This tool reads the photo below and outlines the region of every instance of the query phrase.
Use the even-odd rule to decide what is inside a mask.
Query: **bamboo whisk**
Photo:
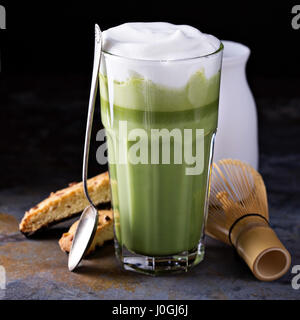
[[[288,271],[291,261],[290,254],[277,237],[274,231],[270,228],[269,221],[268,207],[266,189],[261,175],[253,168],[249,165],[238,160],[225,159],[213,164],[211,180],[210,200],[206,228],[206,234],[227,244],[234,246],[239,254],[245,261],[255,276],[259,279],[265,281],[271,281],[279,278]]]

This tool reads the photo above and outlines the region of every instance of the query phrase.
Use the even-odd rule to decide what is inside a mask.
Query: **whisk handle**
[[[267,218],[260,214],[254,213],[249,213],[241,216],[237,219],[235,221],[231,226],[229,230],[228,236],[230,244],[234,246],[234,245],[231,238],[232,234],[232,232],[235,226],[242,220],[248,217],[257,217],[262,218],[269,226],[269,220],[268,222]]]
[[[235,240],[235,246],[238,253],[244,260],[246,262],[257,279],[264,281],[272,281],[277,279],[284,275],[289,269],[291,262],[291,255],[278,238],[274,230],[270,228],[270,226],[261,219],[259,224],[254,223],[243,230],[240,230],[238,236]]]

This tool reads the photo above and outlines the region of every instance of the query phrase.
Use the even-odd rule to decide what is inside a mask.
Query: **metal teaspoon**
[[[98,212],[89,195],[87,185],[88,163],[90,143],[95,103],[98,85],[98,75],[100,66],[102,47],[102,34],[99,26],[95,23],[95,42],[94,57],[92,79],[89,101],[85,140],[83,162],[83,167],[82,176],[84,191],[86,197],[90,204],[88,207],[86,207],[81,215],[72,243],[69,255],[68,264],[69,271],[73,271],[79,264],[94,238],[98,222]]]

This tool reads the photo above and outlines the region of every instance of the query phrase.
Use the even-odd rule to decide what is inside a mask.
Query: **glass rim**
[[[224,45],[223,44],[219,39],[220,43],[219,47],[215,51],[208,54],[194,57],[189,58],[171,59],[159,59],[161,60],[146,59],[132,58],[119,55],[103,50],[102,49],[102,54],[107,55],[118,58],[128,60],[133,62],[154,63],[172,63],[188,61],[195,60],[202,58],[207,58],[211,56],[215,55],[222,51],[224,49]]]

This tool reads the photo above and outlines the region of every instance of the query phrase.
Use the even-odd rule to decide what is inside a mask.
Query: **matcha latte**
[[[167,23],[128,23],[103,32],[103,42],[104,50],[100,71],[101,117],[106,130],[109,160],[109,168],[115,224],[115,241],[117,255],[125,269],[133,270],[156,274],[177,271],[185,271],[202,260],[204,252],[202,240],[206,213],[213,143],[217,125],[220,72],[222,45],[214,36],[206,35],[189,26],[178,26]]]

